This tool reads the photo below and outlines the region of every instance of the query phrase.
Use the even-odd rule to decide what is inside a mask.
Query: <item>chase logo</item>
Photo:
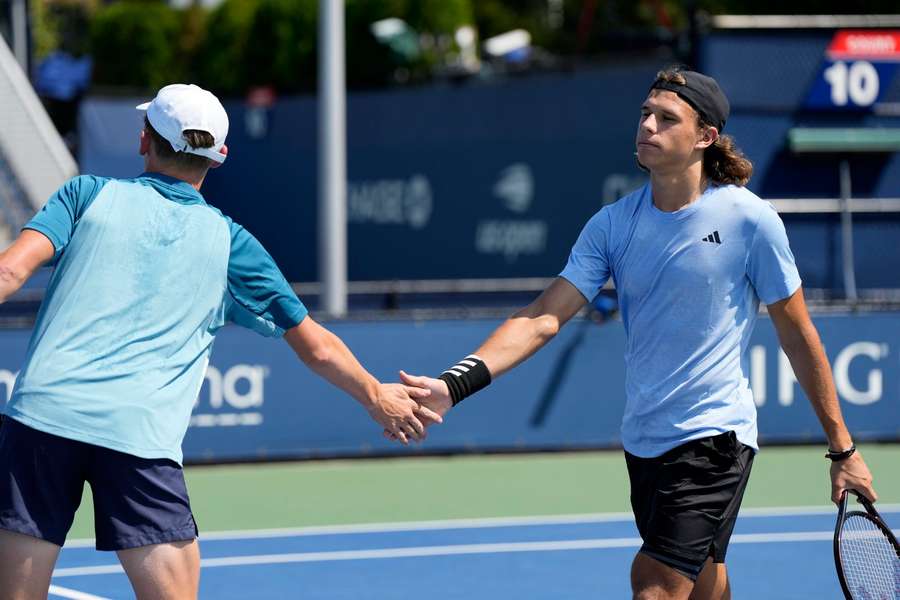
[[[388,179],[348,182],[347,198],[348,222],[352,224],[368,224],[406,226],[415,230],[423,229],[429,224],[434,204],[432,187],[428,178],[422,174],[416,174],[407,179]]]
[[[261,365],[237,364],[222,372],[218,368],[209,365],[190,422],[191,427],[257,426],[263,424],[263,415],[261,411],[264,401],[265,380],[269,373],[269,368]]]

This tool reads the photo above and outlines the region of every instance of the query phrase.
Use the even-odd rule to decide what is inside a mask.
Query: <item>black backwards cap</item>
[[[649,89],[660,89],[674,92],[697,111],[703,121],[717,128],[721,133],[731,110],[728,101],[718,84],[713,78],[694,71],[681,70],[677,72],[685,78],[685,85],[658,78]]]

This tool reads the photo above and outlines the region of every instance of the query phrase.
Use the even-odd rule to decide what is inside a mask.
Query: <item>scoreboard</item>
[[[900,30],[839,30],[835,34],[826,51],[816,79],[805,102],[805,108],[841,110],[871,110],[881,102],[894,79],[900,59]]]

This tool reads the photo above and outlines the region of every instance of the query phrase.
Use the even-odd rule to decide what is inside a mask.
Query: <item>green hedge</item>
[[[259,0],[230,0],[225,2],[210,14],[207,20],[206,35],[195,62],[197,68],[194,76],[200,84],[223,93],[237,94],[245,90],[247,75],[246,52],[249,45],[259,42],[250,38],[250,26],[259,4]]]
[[[190,57],[181,53],[182,41],[181,33],[186,21],[183,16],[163,3],[130,1],[111,4],[97,12],[91,24],[91,44],[94,61],[94,84],[154,89],[173,81],[180,80],[188,74]]]

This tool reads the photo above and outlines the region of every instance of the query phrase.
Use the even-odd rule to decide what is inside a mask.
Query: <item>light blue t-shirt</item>
[[[147,173],[130,181],[79,175],[65,183],[25,227],[45,234],[55,247],[55,269],[37,319],[23,367],[5,412],[8,416],[41,431],[146,458],[167,458],[181,463],[181,443],[202,384],[215,334],[229,320],[268,336],[278,336],[303,320],[308,313],[260,242],[209,204],[188,183],[159,174]]]
[[[793,295],[801,283],[782,221],[772,206],[741,186],[710,186],[697,201],[675,212],[663,212],[654,206],[649,184],[596,213],[582,231],[560,276],[574,285],[590,301],[611,276],[615,284],[626,334],[626,405],[622,427],[623,448],[639,457],[654,457],[690,440],[734,431],[741,442],[757,449],[756,409],[749,384],[747,349],[760,302],[771,304]]]

